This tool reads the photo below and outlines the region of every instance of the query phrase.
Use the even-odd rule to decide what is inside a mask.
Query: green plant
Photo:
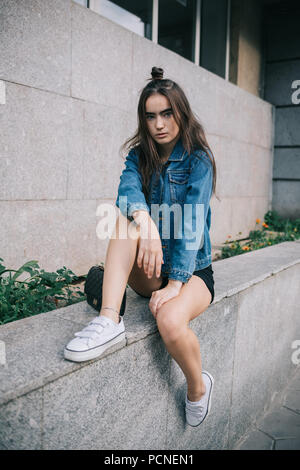
[[[276,211],[268,211],[264,217],[264,221],[261,225],[260,229],[250,231],[246,244],[242,245],[240,242],[241,240],[225,241],[225,245],[222,249],[221,258],[226,258],[244,253],[248,251],[253,251],[261,248],[279,243],[285,241],[293,241],[300,237],[300,218],[293,221],[280,217]],[[271,235],[270,231],[279,232],[275,236]],[[260,219],[256,219],[256,225],[260,225]],[[231,238],[230,234],[227,238]]]
[[[230,242],[226,240],[225,244],[226,244],[223,248],[222,246],[222,251],[221,258],[227,258],[229,257],[238,255],[243,253],[242,247],[239,241]]]
[[[36,260],[32,260],[25,263],[18,270],[8,269],[2,264],[4,259],[0,258],[0,325],[23,318],[56,309],[58,300],[65,300],[67,305],[81,301],[86,295],[77,288],[70,289],[70,285],[79,279],[71,270],[64,267],[54,272],[47,272],[40,268]],[[28,277],[22,280],[19,279],[23,273],[29,273]]]
[[[289,218],[285,219],[278,214],[277,211],[269,211],[265,214],[264,218],[265,222],[268,226],[270,230],[272,230],[282,232],[288,232],[292,231],[299,232],[300,230],[300,219],[290,220]]]

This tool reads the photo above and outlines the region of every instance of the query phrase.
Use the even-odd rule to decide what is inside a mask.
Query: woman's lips
[[[166,136],[168,134],[166,133],[162,134],[157,134],[157,136],[158,138],[162,138]]]

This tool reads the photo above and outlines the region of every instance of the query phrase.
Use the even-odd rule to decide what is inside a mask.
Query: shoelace
[[[197,418],[201,418],[204,410],[204,406],[198,405],[190,405],[190,404],[186,402],[186,410],[190,412]]]
[[[83,339],[87,339],[86,344],[89,345],[89,341],[90,339],[94,339],[97,335],[100,335],[105,327],[109,326],[109,322],[103,317],[99,316],[101,317],[97,317],[88,324],[84,329],[79,332],[75,332],[75,336]],[[100,331],[99,329],[100,326]]]

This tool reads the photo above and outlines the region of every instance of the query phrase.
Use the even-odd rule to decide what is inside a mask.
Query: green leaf
[[[13,275],[12,280],[16,280],[23,272],[27,272],[31,275],[34,275],[39,267],[38,262],[35,260],[31,260],[22,265],[16,272],[16,273]]]

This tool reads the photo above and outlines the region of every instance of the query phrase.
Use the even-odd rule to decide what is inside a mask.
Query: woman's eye
[[[168,112],[163,115],[164,117],[168,117],[168,118],[173,114],[172,111],[170,111]],[[148,115],[147,114],[146,119],[149,120],[154,119],[154,116]]]

